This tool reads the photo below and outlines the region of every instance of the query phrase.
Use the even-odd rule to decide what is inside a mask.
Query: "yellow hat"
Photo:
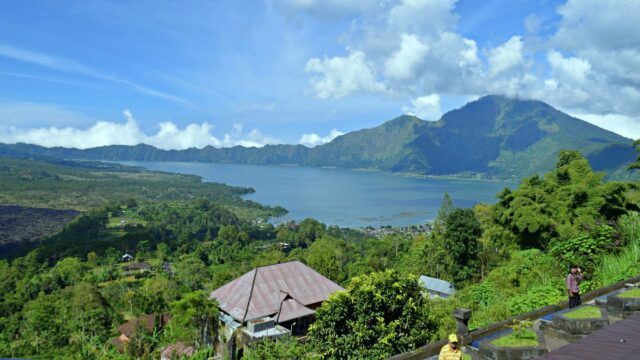
[[[448,338],[449,340],[449,342],[456,342],[457,344],[458,340],[458,336],[457,338],[456,334],[450,334]]]

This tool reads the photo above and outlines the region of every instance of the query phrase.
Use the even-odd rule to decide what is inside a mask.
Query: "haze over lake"
[[[318,168],[224,164],[168,162],[122,162],[123,164],[143,167],[147,169],[198,175],[209,181],[253,188],[257,191],[244,197],[266,205],[279,205],[288,209],[289,213],[275,221],[298,220],[311,217],[329,225],[337,225],[343,227],[356,227],[390,225],[397,226],[416,225],[432,219],[436,216],[444,193],[448,192],[458,207],[470,207],[479,202],[495,203],[497,192],[513,184],[507,183],[468,180],[407,177],[388,173]]]

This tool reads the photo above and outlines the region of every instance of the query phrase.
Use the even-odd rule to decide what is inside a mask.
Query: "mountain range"
[[[606,171],[614,177],[630,177],[626,165],[634,160],[636,155],[631,140],[564,113],[543,102],[532,100],[523,100],[489,95],[446,113],[437,121],[425,121],[413,116],[403,115],[376,127],[347,133],[326,144],[310,148],[300,145],[268,145],[261,148],[249,148],[238,146],[227,148],[206,147],[201,149],[164,150],[143,144],[133,146],[115,145],[80,150],[60,147],[49,148],[26,144],[0,144],[0,155],[31,157],[42,156],[63,159],[126,161],[171,161],[333,167],[376,170],[427,175],[447,175],[501,179],[516,179],[550,170],[555,164],[558,152],[563,149],[578,150],[587,158],[595,169]]]

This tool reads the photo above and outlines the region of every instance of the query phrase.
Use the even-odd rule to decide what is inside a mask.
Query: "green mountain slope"
[[[0,145],[0,154],[12,156],[46,156],[55,158],[128,161],[183,161],[274,165],[291,164],[309,166],[331,166],[347,168],[365,168],[396,172],[408,172],[422,174],[480,176],[494,178],[520,178],[536,173],[542,173],[553,168],[558,152],[563,149],[579,150],[588,159],[596,170],[605,170],[618,176],[631,176],[623,168],[636,157],[631,140],[568,115],[540,101],[512,99],[500,96],[486,96],[447,113],[439,121],[428,122],[412,116],[401,116],[376,127],[352,132],[338,137],[326,145],[309,148],[299,145],[272,145],[261,148],[236,147],[219,149],[208,146],[202,149],[161,150],[148,145],[124,146],[108,146],[83,150],[62,148],[45,148],[28,144]]]
[[[587,157],[596,169],[612,171],[621,167],[633,159],[634,153],[631,140],[578,119],[572,117],[542,102],[510,99],[498,96],[487,96],[447,113],[438,122],[430,124],[429,129],[419,136],[410,144],[412,152],[430,154],[431,169],[433,174],[452,174],[464,172],[477,172],[499,177],[513,177],[518,178],[551,170],[561,149],[571,149],[578,150]]]
[[[318,166],[334,166],[348,168],[370,168],[393,171],[405,171],[414,170],[402,165],[414,155],[407,146],[414,138],[428,127],[428,123],[416,117],[404,115],[387,122],[375,128],[356,131],[339,137],[327,144],[313,148],[305,162],[305,165]],[[418,168],[422,173],[429,166],[426,162]]]

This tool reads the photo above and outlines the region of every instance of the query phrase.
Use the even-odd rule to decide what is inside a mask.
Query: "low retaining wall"
[[[619,297],[625,292],[622,292],[614,296],[609,297],[606,306],[609,311],[614,315],[625,317],[630,315],[635,312],[640,312],[640,298],[637,297],[633,298],[629,298]]]
[[[543,333],[537,329],[536,332],[538,339],[538,345],[534,346],[518,347],[500,347],[493,344],[492,342],[500,338],[485,342],[482,343],[480,349],[480,358],[484,360],[513,360],[534,359],[548,352],[545,339]]]
[[[546,315],[568,308],[568,301],[564,301],[558,304],[552,305],[513,317],[491,325],[471,331],[468,335],[464,336],[462,340],[464,344],[470,344],[472,341],[480,339],[495,332],[505,329],[509,325],[513,324],[514,320],[534,320]],[[440,350],[449,341],[445,340],[441,340],[423,346],[412,351],[395,355],[386,360],[422,360],[431,356],[438,355]],[[626,284],[640,282],[640,276],[636,276],[625,280],[621,281],[606,287],[600,288],[586,293],[580,296],[584,302],[589,301],[601,296],[623,288]]]
[[[546,332],[568,341],[574,341],[605,327],[609,326],[609,321],[607,309],[598,307],[601,315],[596,318],[570,318],[564,315],[568,314],[566,313],[559,314],[554,316],[551,324],[547,324],[542,328]],[[585,305],[589,307],[593,305]],[[579,309],[579,307],[573,309]]]

